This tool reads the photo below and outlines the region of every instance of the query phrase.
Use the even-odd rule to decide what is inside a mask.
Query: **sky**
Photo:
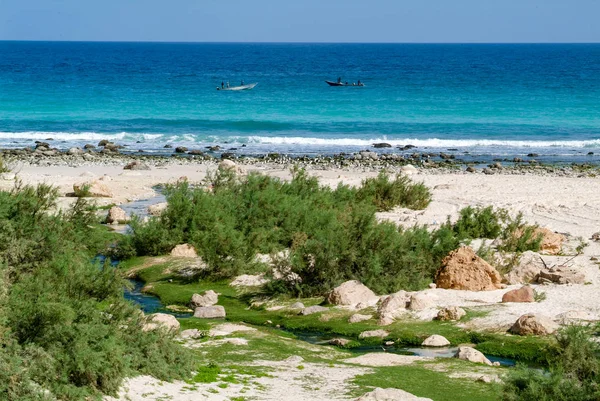
[[[466,43],[493,42],[600,42],[600,0],[35,0],[0,0],[0,40],[139,41],[242,42],[385,42],[416,43],[429,42],[440,43],[451,42]]]

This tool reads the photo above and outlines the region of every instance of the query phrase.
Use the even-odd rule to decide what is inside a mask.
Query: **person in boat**
[[[357,83],[358,86],[362,86],[363,85],[359,79]]]
[[[342,81],[341,77],[338,77],[337,82],[339,84],[343,83],[342,82]]]
[[[224,83],[222,80],[221,85],[221,89],[225,88],[224,87]]]
[[[229,80],[226,84],[226,87],[229,88],[230,87]]]

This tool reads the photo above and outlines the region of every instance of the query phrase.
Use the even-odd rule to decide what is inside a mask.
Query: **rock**
[[[439,311],[436,317],[436,320],[445,321],[458,321],[467,314],[462,308],[455,306],[450,306],[452,307],[447,307]]]
[[[188,148],[183,146],[180,146],[175,148],[175,153],[184,153],[188,151]]]
[[[354,400],[357,401],[433,401],[429,398],[418,397],[414,395],[403,390],[392,388],[385,389],[379,388],[375,388],[374,390],[359,397]]]
[[[258,287],[265,284],[270,281],[264,277],[263,273],[258,275],[241,275],[236,277],[229,285],[235,287]]]
[[[150,167],[147,165],[141,162],[136,160],[131,162],[125,166],[124,165],[124,170],[150,170]]]
[[[359,154],[363,160],[375,160],[375,161],[379,159],[379,155],[378,157],[377,153],[368,151],[360,151]]]
[[[354,306],[360,303],[370,305],[374,305],[378,302],[379,298],[376,294],[367,287],[358,281],[353,280],[345,282],[332,290],[327,297],[327,301],[331,304],[335,305]]]
[[[305,307],[305,305],[301,302],[295,302],[294,304],[290,305],[290,309],[304,309]]]
[[[533,282],[537,277],[540,271],[545,268],[543,261],[538,253],[530,251],[526,251],[521,255],[518,264],[504,277],[508,284],[527,284]]]
[[[477,378],[476,382],[489,383],[487,384],[494,383],[500,383],[502,382],[498,376],[494,375],[483,375],[478,378]],[[500,366],[499,362],[494,362],[493,366]],[[498,365],[495,364],[498,363]]]
[[[331,345],[342,347],[347,346],[349,343],[350,345],[351,340],[342,338],[335,338],[328,341],[328,344]]]
[[[412,175],[418,173],[418,169],[412,165],[411,164],[407,164],[407,165],[401,167],[400,170],[404,175]]]
[[[388,325],[405,313],[411,299],[410,295],[403,291],[398,292],[390,295],[383,299],[377,309],[377,315],[379,319],[378,324],[382,326]]]
[[[387,143],[374,143],[373,146],[375,148],[391,148],[392,146],[391,144]]]
[[[182,244],[175,246],[172,250],[170,254],[173,257],[190,258],[194,258],[198,257],[198,256],[195,249],[192,245],[186,244]]]
[[[600,242],[600,232],[595,232],[597,233],[592,234],[591,239],[592,241],[596,242]]]
[[[360,339],[377,337],[379,338],[383,338],[388,337],[390,333],[387,331],[379,329],[380,330],[365,331],[359,334]]]
[[[531,153],[527,154],[527,157],[539,157],[539,154],[535,153]]]
[[[549,318],[543,315],[530,313],[521,316],[509,330],[511,333],[524,336],[525,335],[546,335],[554,333],[558,328],[559,326]]]
[[[162,313],[157,313],[149,315],[146,319],[146,322],[143,326],[143,330],[146,331],[155,330],[160,328],[164,329],[168,331],[178,331],[180,327],[180,324],[174,316],[168,314]]]
[[[85,145],[84,145],[83,149],[88,150],[94,149],[97,147],[91,144],[87,144]]]
[[[321,305],[315,305],[303,309],[300,313],[300,315],[304,315],[305,316],[317,313],[328,311],[328,308],[320,306]]]
[[[100,141],[99,142],[97,146],[99,147],[103,147],[110,143],[110,141],[105,139]]]
[[[245,170],[239,166],[233,161],[229,159],[223,159],[219,164],[218,169],[221,171],[230,171],[236,174],[241,175],[245,174]]]
[[[415,311],[420,311],[426,309],[431,308],[435,306],[435,304],[431,297],[426,294],[420,293],[411,295],[410,302],[408,309]]]
[[[205,336],[205,332],[203,332],[197,329],[190,329],[182,331],[179,335],[180,339],[199,339]]]
[[[435,281],[438,288],[477,291],[483,291],[494,290],[502,288],[500,274],[490,265],[476,254],[472,248],[464,246],[452,252],[442,260],[442,266],[436,273]]]
[[[80,155],[84,153],[84,150],[80,148],[75,147],[71,147],[67,152],[68,155]]]
[[[220,305],[214,305],[212,306],[197,307],[194,312],[194,317],[199,318],[226,318],[226,312],[224,307]]]
[[[103,184],[96,180],[91,181],[79,184],[74,184],[73,188],[76,197],[113,197],[112,192]]]
[[[528,286],[524,286],[519,289],[512,290],[505,293],[502,298],[502,303],[513,302],[519,302],[523,303],[528,302],[535,302],[534,296],[534,292],[532,288]]]
[[[586,279],[584,274],[572,269],[566,268],[557,267],[557,268],[548,269],[544,269],[539,272],[537,277],[536,277],[535,281],[541,284],[551,283],[560,284],[585,284]]]
[[[466,171],[470,173],[475,173],[477,171],[476,168],[475,168],[471,166],[470,166],[466,168]]]
[[[227,323],[223,323],[212,327],[209,331],[208,335],[212,337],[219,336],[226,336],[230,335],[234,333],[243,332],[253,332],[258,329],[249,326],[238,324]]]
[[[369,320],[373,318],[373,315],[358,314],[354,314],[349,318],[348,322],[351,323],[358,323],[364,321]]]
[[[159,203],[148,206],[147,210],[150,215],[155,216],[159,216],[166,210],[168,206],[168,202],[163,202]]]
[[[122,224],[127,222],[130,220],[125,211],[121,208],[117,206],[114,206],[109,209],[105,222],[108,224]]]
[[[471,347],[465,346],[460,346],[458,350],[454,357],[463,360],[465,360],[476,363],[482,363],[487,365],[492,366],[491,361],[484,356],[481,352]]]
[[[493,175],[494,173],[494,171],[488,168],[484,168],[482,171],[484,174],[489,175]]]
[[[432,335],[423,341],[422,346],[431,347],[445,347],[450,345],[450,343],[445,337],[438,335]]]
[[[427,286],[431,289],[433,289],[437,288],[437,285],[435,283],[431,283]]]
[[[208,306],[212,306],[218,303],[218,294],[212,290],[209,290],[204,292],[202,295],[198,294],[193,294],[190,303],[192,308]]]

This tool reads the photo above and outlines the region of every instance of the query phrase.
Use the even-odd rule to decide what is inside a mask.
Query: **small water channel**
[[[393,345],[365,345],[356,348],[352,348],[351,351],[358,354],[377,352],[386,352],[399,354],[420,356],[428,358],[452,358],[455,354],[458,348],[456,347],[435,348],[419,347],[397,347]],[[193,315],[190,313],[185,313],[175,312],[167,309],[158,297],[150,294],[143,293],[144,282],[134,279],[129,279],[133,287],[125,290],[125,298],[138,304],[145,314],[160,312],[170,314],[178,318],[187,318]],[[129,214],[135,214],[141,217],[148,216],[147,207],[161,202],[165,202],[165,197],[161,194],[154,198],[139,200],[120,206]],[[290,331],[299,340],[318,345],[327,345],[329,341],[334,338],[340,338],[340,336],[320,332],[300,331]],[[498,362],[504,366],[513,366],[517,363],[513,359],[502,358],[486,355],[489,360],[493,362]]]

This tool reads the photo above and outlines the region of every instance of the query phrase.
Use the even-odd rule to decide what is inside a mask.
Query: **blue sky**
[[[13,0],[0,0],[0,40],[62,40],[151,41],[347,42],[600,42],[600,0],[295,0]]]

